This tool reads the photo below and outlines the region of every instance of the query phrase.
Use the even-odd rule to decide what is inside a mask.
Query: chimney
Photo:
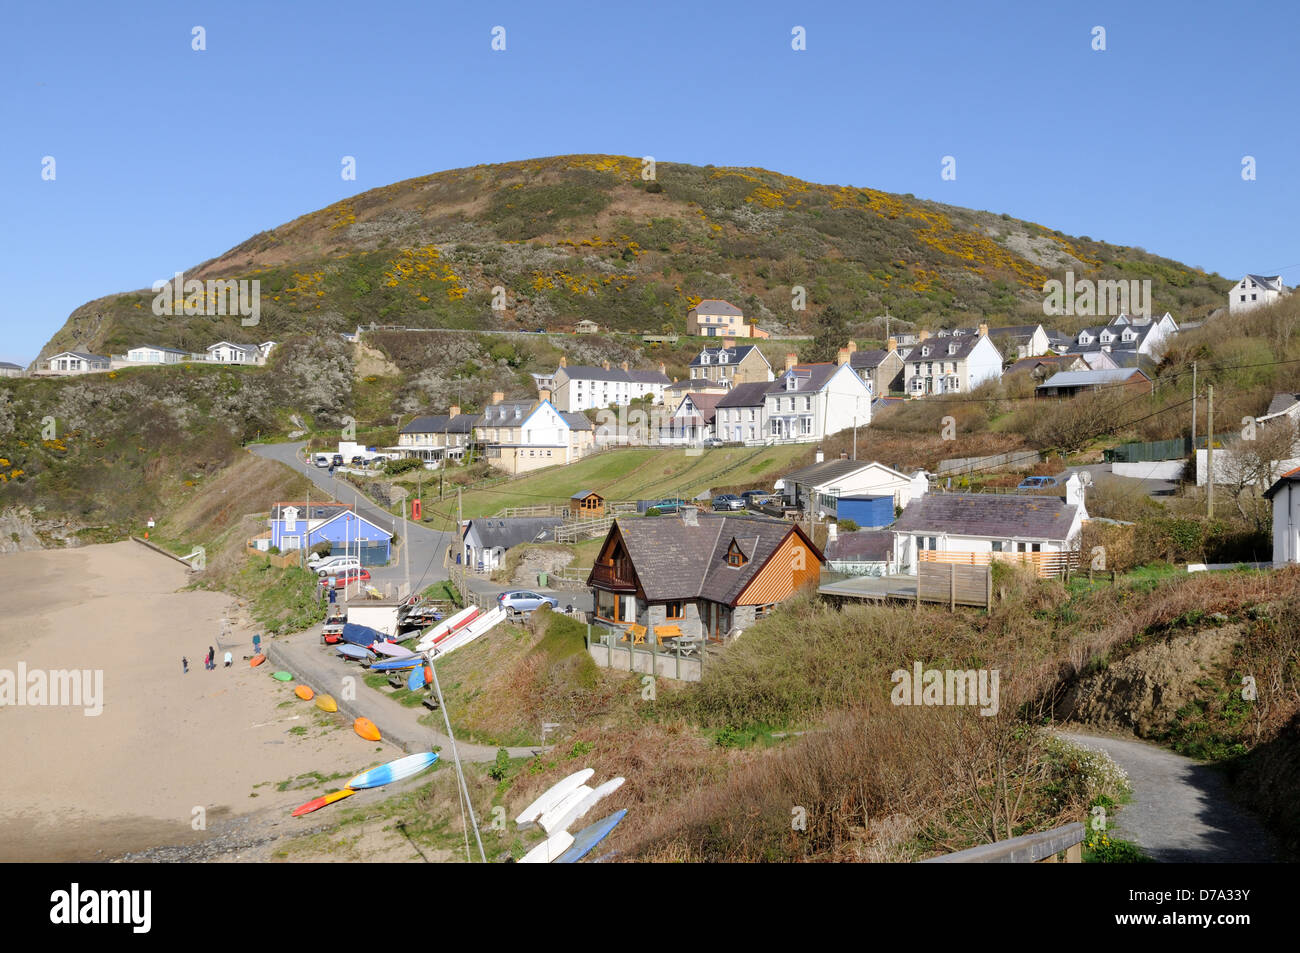
[[[788,371],[792,369],[798,362],[797,354],[793,353],[787,353],[785,357],[785,370]]]
[[[666,376],[666,365],[664,362],[660,362],[658,366],[659,373]]]
[[[978,332],[979,336],[987,336],[989,331],[987,323],[982,323],[978,325]]]
[[[837,364],[841,366],[849,363],[850,359],[850,353],[849,348],[845,347],[839,349],[837,353]]]
[[[734,348],[735,344],[734,338],[727,337],[723,341],[723,348],[729,349]]]
[[[559,367],[567,367],[567,361],[566,356],[562,355],[559,360]]]
[[[504,393],[499,391],[492,393],[492,404],[498,404],[504,401]]]
[[[550,401],[551,397],[551,390],[548,388],[541,388],[539,391],[539,400],[543,402]]]
[[[929,330],[923,330],[918,333],[917,340],[919,342],[929,339],[930,335]]]
[[[629,364],[625,359],[620,365],[621,369],[626,373],[629,369]]]
[[[824,453],[822,447],[817,447],[815,454],[815,463],[821,464],[820,463],[824,462]]]
[[[827,542],[836,541],[838,529],[836,523],[832,522],[827,524]]]
[[[889,337],[887,341],[887,351],[892,352],[897,351],[897,339],[893,337]]]
[[[452,405],[449,409],[449,416],[453,418],[459,416],[461,413],[461,409],[459,405]]]
[[[604,360],[601,365],[604,370],[610,370],[610,364],[608,360]]]
[[[857,349],[856,341],[850,340],[847,345],[847,348],[850,354],[856,353]]]

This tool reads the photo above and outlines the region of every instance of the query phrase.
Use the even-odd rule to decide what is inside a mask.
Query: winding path
[[[1275,862],[1283,860],[1283,854],[1276,840],[1255,818],[1231,800],[1223,777],[1213,765],[1201,763],[1139,740],[1070,732],[1057,732],[1067,740],[1106,752],[1128,773],[1134,796],[1110,822],[1112,834],[1140,845],[1155,861],[1213,863],[1236,862]]]

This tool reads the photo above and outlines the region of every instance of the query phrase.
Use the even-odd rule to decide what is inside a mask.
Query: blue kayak
[[[438,753],[425,752],[407,756],[359,774],[346,783],[346,787],[356,789],[371,788],[381,786],[410,777],[424,770],[438,760]]]
[[[409,690],[415,691],[421,688],[425,685],[425,665],[419,665],[413,668],[408,679],[407,686]]]
[[[400,659],[388,659],[376,662],[370,666],[371,671],[398,671],[424,665],[424,659],[420,656],[413,656],[415,657]]]
[[[357,660],[364,660],[370,658],[372,653],[368,649],[355,645],[340,645],[335,648],[338,654],[344,657]]]
[[[627,809],[623,809],[589,826],[575,835],[573,845],[556,859],[553,863],[576,863],[593,850],[623,820],[627,813]]]

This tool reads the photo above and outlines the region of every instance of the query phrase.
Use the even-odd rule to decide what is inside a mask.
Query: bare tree
[[[1216,458],[1214,481],[1231,494],[1240,515],[1262,530],[1267,522],[1270,509],[1259,495],[1275,482],[1290,462],[1300,456],[1300,428],[1291,417],[1281,417],[1262,425],[1250,425],[1242,436],[1224,448],[1222,458]]]

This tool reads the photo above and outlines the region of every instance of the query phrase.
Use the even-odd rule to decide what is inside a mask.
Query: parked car
[[[707,438],[702,441],[702,446],[705,448],[718,448],[722,447],[726,444],[722,439],[715,436]]]
[[[353,556],[338,555],[308,560],[308,567],[321,577],[354,569],[361,569],[359,557]]]
[[[655,509],[661,514],[668,513],[675,513],[680,509],[689,505],[685,501],[678,499],[665,499],[653,503],[650,508]]]
[[[366,458],[360,455],[354,455],[350,461],[350,465],[354,467],[364,467],[367,462]]]
[[[767,501],[770,496],[770,492],[752,489],[744,491],[740,494],[741,499],[748,505],[753,505]]]
[[[1047,476],[1031,476],[1021,481],[1016,489],[1035,489],[1056,487],[1060,484],[1055,477]]]
[[[313,462],[316,467],[325,468],[330,465],[330,459],[329,455],[322,453],[316,453],[313,458]]]
[[[712,505],[712,509],[716,511],[724,510],[729,511],[746,510],[746,501],[740,497],[733,494],[723,494],[713,498]]]
[[[320,587],[329,588],[331,577],[334,581],[334,588],[340,589],[357,582],[368,582],[372,579],[370,573],[365,568],[353,568],[345,570],[340,570],[335,574],[327,574],[320,579]]]
[[[336,467],[340,467],[344,465],[344,459],[342,455],[337,453],[332,456],[331,464]]]
[[[535,610],[545,603],[553,610],[558,608],[558,600],[529,590],[516,590],[498,594],[498,605],[509,613],[515,615],[521,615]]]

